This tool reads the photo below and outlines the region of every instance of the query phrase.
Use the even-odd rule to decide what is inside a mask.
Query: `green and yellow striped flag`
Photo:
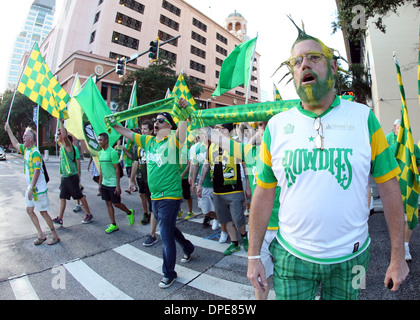
[[[396,145],[395,156],[401,170],[400,176],[398,176],[404,207],[407,217],[407,222],[410,229],[414,229],[418,222],[418,211],[420,187],[418,183],[418,178],[419,174],[416,163],[416,159],[414,153],[414,144],[408,114],[407,106],[400,68],[394,52],[394,60],[396,65],[398,80],[402,103],[401,114],[401,122]]]
[[[273,89],[274,101],[281,101],[283,100],[279,92],[279,91],[274,83],[273,84]]]
[[[181,110],[178,106],[178,104],[174,104],[174,108],[171,112],[174,122],[178,124],[178,121],[183,121],[187,119],[192,112],[198,109],[197,104],[190,92],[188,87],[185,82],[182,72],[178,77],[177,81],[172,91],[169,95],[169,97],[174,97],[183,98],[188,101],[189,105],[188,107]]]
[[[37,43],[35,43],[22,76],[17,90],[39,105],[54,117],[62,119],[66,119],[69,117],[66,108],[67,103],[70,101],[70,97],[54,77],[41,54]]]

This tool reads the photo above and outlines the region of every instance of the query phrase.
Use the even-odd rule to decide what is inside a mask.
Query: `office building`
[[[82,81],[94,74],[99,77],[115,67],[116,59],[123,57],[129,58],[148,50],[150,42],[158,37],[162,42],[180,35],[178,39],[161,47],[160,54],[167,56],[176,62],[175,70],[178,75],[183,69],[184,74],[194,77],[204,90],[202,97],[195,97],[197,102],[203,107],[214,107],[238,104],[244,104],[247,88],[238,87],[215,99],[211,99],[211,94],[216,88],[222,63],[231,51],[246,38],[246,19],[236,12],[227,18],[234,18],[236,24],[230,31],[209,18],[183,0],[98,0],[94,1],[76,0],[66,0],[62,14],[57,25],[41,46],[41,50],[46,57],[47,63],[65,89],[70,93],[76,73]],[[114,73],[98,81],[98,86],[111,109],[114,108],[113,98],[119,93],[120,78]],[[260,101],[259,68],[259,54],[255,53],[250,91],[250,101]],[[147,53],[126,66],[129,72],[150,65]]]
[[[14,90],[14,89],[18,83],[22,68],[21,64],[27,61],[23,58],[26,52],[30,51],[36,41],[40,45],[47,37],[53,27],[54,14],[55,10],[55,0],[35,0],[32,4],[24,24],[17,37],[9,61],[9,69],[7,75],[7,85],[8,89]]]

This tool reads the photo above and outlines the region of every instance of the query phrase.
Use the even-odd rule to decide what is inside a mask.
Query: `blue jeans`
[[[163,263],[162,269],[164,276],[171,279],[178,277],[175,271],[176,253],[176,245],[175,241],[179,243],[185,254],[191,254],[194,250],[194,245],[184,237],[182,233],[176,226],[177,215],[180,208],[181,200],[162,199],[164,200],[152,200],[152,207],[154,216],[158,222],[160,232],[163,245],[162,247]]]

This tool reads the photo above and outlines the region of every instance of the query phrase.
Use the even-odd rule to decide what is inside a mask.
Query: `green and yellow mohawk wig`
[[[320,44],[323,53],[327,60],[336,59],[336,60],[341,59],[347,61],[343,58],[342,58],[336,50],[328,47],[320,40],[306,33],[303,21],[302,24],[302,29],[297,25],[292,18],[291,15],[287,15],[287,16],[296,28],[298,30],[298,34],[297,38],[293,44],[291,48],[291,53],[294,48],[299,42],[307,40],[312,40]],[[276,70],[273,75],[282,67],[286,65],[290,68],[287,62],[291,57],[291,55],[288,60],[282,63]],[[279,82],[280,83],[286,76],[291,75],[291,69]],[[348,73],[348,72],[340,68],[338,68],[342,71]],[[286,84],[290,82],[292,79],[291,77]],[[337,55],[334,54],[336,51]]]

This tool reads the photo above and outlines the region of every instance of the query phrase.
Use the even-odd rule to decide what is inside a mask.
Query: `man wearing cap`
[[[335,93],[334,84],[337,67],[337,62],[332,50],[324,45],[320,40],[310,36],[298,27],[299,35],[292,48],[290,59],[283,64],[289,67],[301,103],[294,108],[276,115],[269,120],[261,146],[260,159],[257,164],[257,185],[251,205],[249,226],[248,277],[255,288],[262,291],[267,285],[260,257],[260,250],[269,219],[277,185],[281,186],[278,234],[269,248],[274,258],[274,274],[273,283],[277,299],[315,299],[321,284],[321,299],[356,299],[363,284],[357,277],[362,271],[364,275],[368,266],[370,239],[368,229],[368,180],[370,172],[375,179],[382,200],[391,242],[391,259],[383,284],[395,292],[410,272],[404,257],[404,214],[397,176],[400,170],[387,143],[379,123],[372,111],[365,105],[339,99]]]
[[[221,148],[221,142],[212,140],[212,143],[209,148],[207,160],[203,167],[197,189],[201,192],[204,179],[209,169],[213,179],[214,197],[214,202],[218,220],[221,224],[225,224],[231,240],[230,246],[224,251],[223,255],[229,255],[240,250],[240,245],[238,240],[237,231],[239,231],[242,239],[242,243],[246,252],[248,249],[248,239],[246,229],[246,224],[243,207],[244,195],[240,169],[241,161],[235,158],[233,152],[226,151]],[[230,133],[233,129],[233,123],[214,126],[218,132],[229,139]]]
[[[166,112],[160,112],[155,120],[154,129],[155,136],[147,135],[141,135],[119,125],[115,125],[114,129],[128,139],[133,140],[137,145],[145,150],[147,158],[147,174],[149,187],[151,194],[153,213],[158,223],[162,240],[163,268],[162,268],[164,276],[159,284],[159,288],[167,288],[173,284],[177,276],[175,271],[176,253],[176,245],[175,241],[179,243],[184,253],[181,262],[189,262],[194,248],[193,244],[183,236],[182,232],[176,227],[176,220],[179,210],[182,197],[182,186],[181,177],[179,173],[180,161],[180,151],[185,140],[187,125],[187,121],[181,121],[178,129],[170,114]],[[181,98],[179,101],[180,108],[185,108],[189,105],[186,100]]]
[[[401,122],[401,120],[399,119],[394,120],[393,129],[386,135],[386,139],[389,145],[389,146],[393,146],[397,141],[397,138]]]

